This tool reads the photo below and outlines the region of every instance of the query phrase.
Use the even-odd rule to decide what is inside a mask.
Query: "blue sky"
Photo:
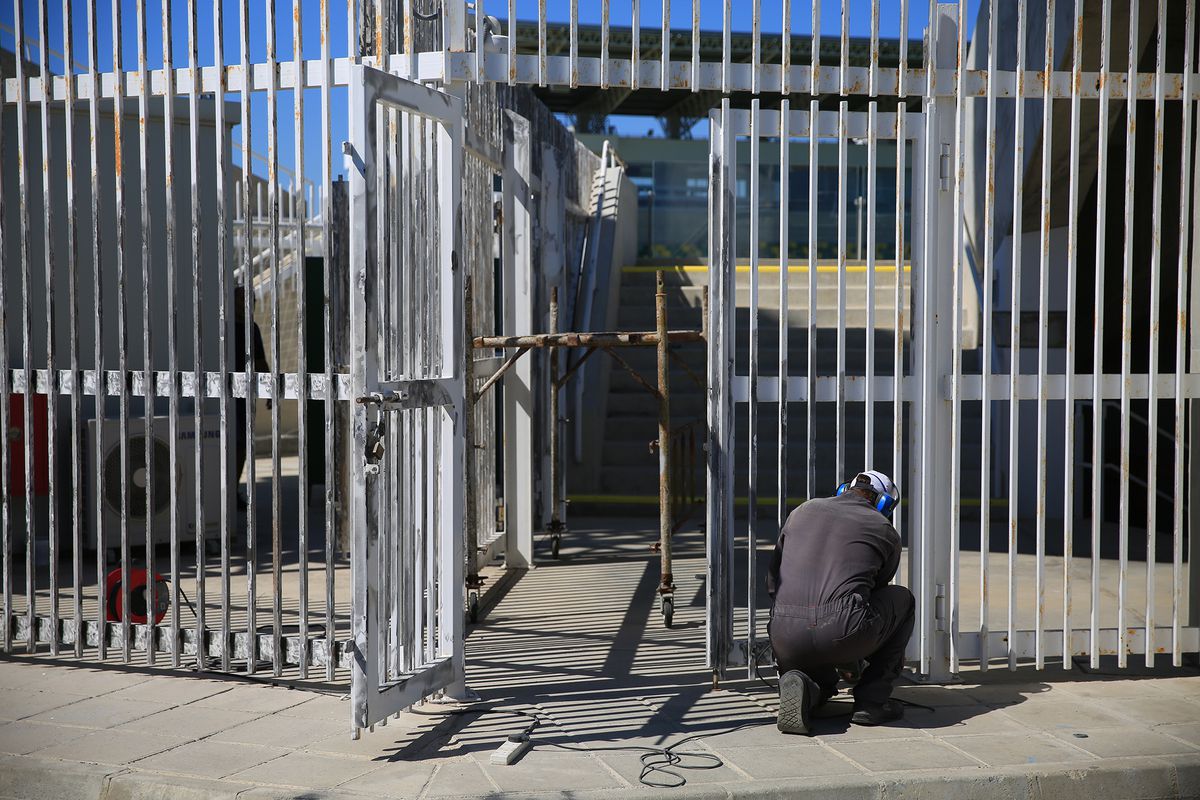
[[[305,93],[306,114],[305,169],[309,177],[320,177],[319,92]],[[196,0],[198,58],[203,66],[214,64],[214,0]],[[122,67],[128,71],[137,68],[137,0],[116,0],[122,9]],[[250,58],[257,63],[266,60],[267,9],[272,0],[250,0]],[[112,0],[97,0],[98,59],[102,72],[113,68]],[[162,67],[162,0],[145,0],[149,68]],[[316,0],[302,0],[303,58],[320,58],[320,3]],[[186,66],[188,26],[187,0],[168,0],[172,15],[171,41],[176,65]],[[283,93],[279,105],[279,149],[281,163],[290,167],[296,159],[292,130],[293,103],[290,93]],[[239,63],[239,0],[223,1],[224,63]],[[16,4],[23,5],[27,37],[38,39],[38,3],[33,0],[0,0],[0,23],[10,29],[14,26]],[[279,60],[292,59],[292,3],[281,0],[276,5],[276,50]],[[330,0],[330,46],[334,57],[347,55],[346,3]],[[70,0],[76,62],[87,62],[87,2]],[[264,93],[255,93],[252,103],[252,148],[266,154],[267,101]],[[901,9],[899,0],[880,0],[880,36],[891,39],[899,35]],[[849,24],[851,36],[870,35],[870,1],[849,0]],[[46,0],[51,49],[63,51],[63,0]],[[821,35],[838,37],[841,24],[841,2],[821,0]],[[345,92],[338,91],[332,99],[333,152],[340,152],[340,141],[345,138]],[[761,0],[762,31],[775,34],[781,30],[783,0]],[[704,29],[720,30],[723,18],[723,0],[701,0],[701,24]],[[792,0],[792,32],[798,35],[811,33],[811,5],[807,2]],[[919,38],[928,16],[928,3],[910,1],[908,28],[910,38]],[[675,0],[671,5],[671,26],[681,30],[691,29],[691,0]],[[642,0],[640,18],[643,29],[661,28],[662,2]],[[751,4],[743,0],[735,4],[731,27],[739,32],[752,29]],[[655,124],[645,118],[614,119],[618,132],[641,135]],[[609,19],[614,26],[630,25],[632,3],[612,0]],[[600,23],[600,0],[578,0],[580,23]],[[547,17],[554,22],[569,20],[569,0],[547,0]],[[518,24],[536,21],[538,0],[516,0]],[[484,12],[506,21],[507,0],[484,0]],[[11,50],[15,42],[11,30],[0,30],[0,44]],[[973,28],[980,0],[968,0],[968,21]],[[418,9],[432,8],[434,0],[413,0]],[[51,69],[62,70],[62,60],[51,56]],[[341,169],[341,155],[335,155],[333,165],[335,176]]]

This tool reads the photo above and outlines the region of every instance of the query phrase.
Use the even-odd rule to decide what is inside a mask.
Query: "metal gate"
[[[463,107],[460,99],[369,67],[354,66],[350,86],[350,139],[346,154],[350,163],[351,382],[358,401],[353,420],[355,458],[352,463],[353,719],[357,728],[370,726],[437,691],[464,696],[464,559],[462,531],[464,500],[464,370],[463,280],[459,262]]]
[[[923,72],[889,72],[885,89],[878,69],[847,70],[844,4],[841,67],[802,67],[801,87],[838,93],[838,110],[793,111],[786,97],[777,110],[731,108],[728,99],[711,116],[708,518],[708,657],[714,673],[758,663],[767,655],[757,562],[773,542],[762,535],[759,507],[774,503],[781,526],[788,510],[788,411],[802,402],[807,436],[804,497],[828,495],[838,483],[863,468],[892,469],[906,497],[897,524],[906,543],[906,565],[898,576],[916,595],[917,622],[909,653],[919,677],[945,681],[967,660],[1071,667],[1075,658],[1095,666],[1108,654],[1123,668],[1131,655],[1169,654],[1175,666],[1200,647],[1195,462],[1199,381],[1196,372],[1196,271],[1194,8],[1185,9],[1179,73],[1167,72],[1168,3],[1154,6],[1153,74],[1140,73],[1139,3],[1128,5],[1128,53],[1123,74],[1114,69],[1113,8],[1105,3],[1099,25],[1100,72],[1084,72],[1085,3],[1013,9],[994,3],[970,64],[963,5],[932,5]],[[876,148],[886,138],[911,139],[911,232],[896,214],[895,301],[877,316],[874,288],[867,291],[865,366],[858,375],[847,372],[846,146],[853,139],[868,147],[868,281],[876,275]],[[778,364],[762,360],[759,272],[776,268],[760,259],[760,152],[777,147],[786,166],[789,136],[810,142],[807,364],[789,371],[787,224],[780,224]],[[818,261],[814,252],[817,141],[825,136],[837,143],[838,173],[837,300],[836,367],[821,371],[815,359]],[[770,460],[778,479],[761,492],[759,440],[764,433],[779,436]],[[1083,155],[1083,100],[1099,118],[1095,155]],[[1003,22],[1016,24],[1016,63],[1004,66],[997,30]],[[1153,103],[1153,149],[1137,150],[1137,120]],[[873,446],[880,421],[894,426],[889,464]],[[1109,177],[1109,156],[1124,127],[1124,177]],[[1081,197],[1082,172],[1095,168],[1094,223]],[[893,326],[893,350],[880,359],[873,342],[880,324]],[[852,422],[866,430],[860,459],[846,457]],[[1120,276],[1105,276],[1105,240],[1121,254]],[[1031,17],[1042,27],[1041,59],[1028,58]],[[905,242],[911,252],[911,315],[903,295]],[[739,306],[735,272],[749,272],[749,307]],[[1090,292],[1083,285],[1085,241],[1095,259]],[[739,211],[749,206],[748,247],[739,247]],[[1165,161],[1164,140],[1178,135],[1177,164]],[[848,112],[848,98],[866,93],[868,112]],[[782,221],[789,206],[787,179],[778,187]],[[1181,129],[1168,130],[1165,111],[1173,101]],[[1060,104],[1071,122],[1056,133],[1053,117]],[[878,112],[882,97],[900,104],[896,115]],[[822,428],[820,410],[835,406],[833,423]],[[920,114],[904,110],[909,95],[920,101]],[[1131,551],[1145,546],[1144,564],[1131,563]],[[743,496],[749,511],[744,523],[735,512]],[[1042,125],[1027,143],[1026,120]],[[1070,72],[1048,69],[1069,56]],[[775,411],[774,420],[759,420],[761,407]],[[897,147],[898,176],[907,156]]]
[[[905,373],[905,341],[899,334],[890,349],[877,348],[874,335],[864,339],[866,363],[863,375],[847,375],[847,151],[853,139],[868,141],[867,190],[866,329],[886,326],[899,333],[908,322],[903,246],[911,235],[914,254],[925,240],[920,224],[925,212],[923,197],[913,192],[912,235],[905,229],[905,169],[907,144],[917,156],[923,151],[924,115],[904,112],[849,112],[844,101],[838,111],[821,111],[815,100],[804,110],[792,110],[788,99],[776,110],[763,110],[755,99],[748,110],[730,108],[728,101],[710,115],[710,302],[708,370],[708,647],[711,666],[747,665],[752,671],[761,656],[755,645],[764,608],[759,601],[758,548],[765,543],[757,511],[763,496],[776,510],[780,527],[789,512],[789,487],[803,486],[804,497],[820,496],[846,468],[848,403],[862,403],[865,417],[864,459],[872,464],[877,406],[893,424],[888,468],[899,474],[902,454],[903,403],[920,390]],[[820,142],[836,142],[839,209],[835,264],[819,264],[818,183]],[[878,142],[893,143],[896,188],[891,223],[897,253],[889,266],[875,256],[878,161]],[[778,164],[778,258],[768,260],[760,255],[764,196],[761,155],[767,147]],[[836,363],[831,370],[818,367],[819,320],[829,309],[819,300],[818,272],[837,271]],[[765,426],[777,434],[773,485],[761,491],[758,431]],[[760,300],[778,312],[774,364],[761,357]],[[804,151],[809,190],[803,198],[789,197],[792,152],[798,143]],[[876,272],[891,268],[893,303],[876,320]],[[789,218],[797,200],[807,201],[807,235],[803,243],[790,241]],[[807,300],[793,311],[804,320],[803,345],[789,340],[789,311],[797,288]],[[744,529],[747,543],[743,556],[737,556],[739,532],[734,510],[735,497],[744,491],[749,509]],[[793,470],[788,451],[789,424],[805,430],[802,465]],[[739,321],[735,272],[749,274],[747,319]],[[817,409],[835,408],[834,428],[822,431]],[[818,464],[818,448],[831,443],[835,452],[833,464]],[[802,419],[789,422],[789,404],[803,403]],[[760,287],[760,272],[777,273],[778,284]],[[745,597],[746,612],[734,625],[737,597]],[[758,421],[761,404],[775,411],[772,422]],[[798,243],[806,255],[790,260],[788,251]],[[734,427],[741,427],[747,440],[743,454]],[[789,363],[790,351],[802,351],[804,363]],[[914,185],[920,181],[924,162],[916,159]],[[789,283],[792,271],[807,280],[798,287]],[[745,581],[734,579],[744,557]],[[747,247],[737,241],[748,233]]]

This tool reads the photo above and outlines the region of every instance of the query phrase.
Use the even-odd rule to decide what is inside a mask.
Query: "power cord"
[[[575,746],[548,742],[545,746],[573,752],[631,752],[640,753],[641,769],[638,782],[650,788],[676,788],[686,785],[687,780],[680,770],[712,770],[724,766],[723,760],[715,754],[698,752],[676,752],[678,748],[690,742],[710,736],[727,734],[771,723],[765,720],[745,723],[726,729],[691,735],[667,746],[659,747],[646,745],[636,746]],[[493,714],[523,717],[532,720],[521,733],[508,736],[509,740],[524,740],[544,722],[541,716],[534,712],[511,709],[489,707],[461,709],[446,712],[450,715]],[[695,759],[700,763],[684,763],[688,759]],[[660,774],[663,779],[655,779]]]

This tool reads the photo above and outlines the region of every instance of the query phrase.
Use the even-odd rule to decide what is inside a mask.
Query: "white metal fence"
[[[3,509],[4,649],[44,642],[82,654],[211,659],[221,667],[334,668],[350,659],[336,632],[350,629],[336,548],[352,501],[335,489],[353,379],[338,366],[339,306],[364,288],[339,285],[332,199],[346,103],[364,66],[464,94],[466,84],[500,84],[714,93],[713,246],[710,371],[710,659],[715,670],[754,659],[757,603],[751,591],[739,612],[733,592],[735,542],[750,542],[748,566],[764,542],[756,500],[773,493],[782,516],[791,466],[786,435],[776,439],[774,486],[757,481],[754,448],[735,461],[735,443],[756,441],[764,402],[781,432],[795,403],[803,403],[809,441],[825,405],[835,409],[833,468],[806,441],[804,491],[809,496],[884,454],[849,441],[861,401],[865,427],[893,425],[892,468],[905,477],[910,584],[918,596],[920,672],[937,677],[957,671],[961,659],[1098,656],[1197,650],[1194,494],[1197,376],[1195,146],[1195,10],[1190,3],[985,2],[988,36],[968,38],[967,4],[899,4],[900,65],[882,69],[873,46],[862,63],[849,50],[850,19],[867,18],[878,42],[882,4],[842,2],[839,62],[821,63],[821,6],[784,2],[778,24],[720,2],[722,58],[702,61],[699,40],[706,2],[691,0],[689,24],[675,27],[668,0],[660,8],[657,52],[641,48],[640,1],[633,0],[630,51],[608,51],[609,5],[601,6],[602,55],[578,55],[579,3],[569,2],[570,37],[565,54],[546,45],[547,3],[528,24],[518,21],[515,0],[497,25],[482,0],[328,5],[264,3],[260,19],[247,3],[212,2],[212,19],[199,19],[195,0],[66,2],[59,17],[46,1],[12,0],[15,53],[26,53],[26,30],[38,29],[37,64],[18,56],[3,83],[1,221],[0,429],[18,430],[22,446],[3,449]],[[760,371],[756,268],[748,326],[737,326],[727,171],[738,135],[757,148],[811,135],[814,119],[820,137],[914,140],[896,154],[912,161],[913,230],[895,234],[909,245],[914,312],[885,352],[869,343],[861,376],[847,371],[845,297],[839,297],[838,362],[829,373],[814,365],[810,330],[801,371],[782,346],[775,380]],[[236,214],[255,207],[251,180],[233,179],[233,126],[241,126],[241,164],[253,164],[252,142],[265,139],[267,281],[278,281],[282,253],[281,176],[286,142],[299,187],[320,172],[318,216],[323,253],[321,369],[311,369],[303,347],[293,372],[257,372],[250,300],[234,309],[231,273],[253,274],[253,247],[236,247]],[[169,619],[161,625],[110,614],[101,520],[114,514],[123,580],[114,595],[130,608],[134,545],[145,545],[144,567],[155,574],[153,527],[136,519],[162,497],[169,517]],[[411,619],[365,621],[380,679],[406,672]],[[115,417],[116,503],[106,507],[105,452],[88,444],[85,419]],[[1032,626],[1020,624],[1022,503],[1032,495]],[[324,492],[320,526],[310,521],[309,415],[321,420]],[[995,485],[1007,488],[1006,573],[998,581],[988,557]],[[514,163],[497,133],[481,143],[468,109],[463,145],[499,174]],[[1143,607],[1132,617],[1129,539],[1142,521],[1147,532]],[[270,493],[256,495],[255,415],[271,416]],[[1074,508],[1085,495],[1092,505],[1086,581],[1076,579]],[[750,514],[745,540],[735,534],[732,476],[745,464]],[[1047,542],[1062,541],[1060,610],[1047,606]],[[296,478],[279,440],[284,403],[297,404]],[[249,495],[243,523],[235,503],[237,439],[246,440]],[[265,347],[280,364],[282,295],[273,289]],[[1116,542],[1113,613],[1101,601],[1108,541]],[[909,64],[903,42],[934,19],[921,64]],[[1105,464],[1116,464],[1114,533],[1105,528]],[[978,575],[965,573],[961,538],[979,525]],[[148,429],[168,430],[164,470],[152,435],[133,445],[138,417]],[[735,26],[754,32],[748,60],[736,60],[729,44]],[[260,626],[258,572],[270,567],[269,623]],[[810,62],[793,61],[793,29],[811,28]],[[324,565],[323,602],[308,608],[314,564]],[[980,314],[978,348],[963,343],[964,314]],[[1119,403],[1119,431],[1110,433],[1095,404]],[[977,481],[983,514],[971,522],[962,502]],[[183,575],[194,589],[194,619],[180,617]],[[537,48],[523,53],[515,33],[527,24],[538,28]],[[964,614],[964,587],[978,585],[977,625]],[[991,624],[997,582],[1007,595],[1005,624]],[[186,47],[174,47],[172,13],[186,15]],[[367,442],[361,425],[349,464],[361,472]],[[57,74],[48,67],[51,44],[76,69]],[[1020,341],[1032,331],[1033,370],[1021,365]],[[219,518],[211,566],[205,552],[207,523]],[[838,231],[839,276],[845,275],[845,212]],[[1158,529],[1172,544],[1169,560],[1155,558]],[[1090,480],[1071,462],[1089,444]],[[787,344],[787,292],[783,290],[778,331]],[[305,155],[306,136],[320,141],[315,170]],[[62,548],[72,552],[70,581],[58,572]],[[269,560],[256,541],[260,523],[269,529]],[[294,255],[301,264],[312,240],[298,235]],[[869,111],[851,116],[845,103],[866,99]],[[1159,514],[1162,473],[1173,484]],[[1136,521],[1134,503],[1144,487],[1148,502]],[[1171,584],[1167,606],[1155,600],[1164,580]],[[285,604],[285,586],[295,580],[295,607]],[[397,163],[420,159],[408,142]],[[864,329],[879,321],[873,295]],[[764,48],[768,26],[784,45]],[[461,655],[461,638],[437,651]],[[265,97],[265,135],[255,113]],[[265,56],[251,31],[265,29]]]

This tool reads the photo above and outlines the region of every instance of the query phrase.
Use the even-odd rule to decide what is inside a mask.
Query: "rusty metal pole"
[[[476,468],[475,416],[476,400],[474,381],[473,349],[468,345],[473,341],[474,327],[473,286],[472,278],[468,276],[465,281],[464,308],[465,345],[464,349],[464,432],[466,443],[464,516],[466,565],[467,612],[471,624],[478,622],[479,594],[482,584],[478,571],[478,474]]]
[[[669,346],[664,275],[661,270],[656,273],[656,287],[655,304],[658,339],[656,348],[659,416],[658,444],[659,456],[659,507],[661,580],[659,588],[661,607],[665,625],[671,627],[673,620],[673,589],[671,539],[672,529],[671,444],[669,402],[669,365],[668,360]]]
[[[551,347],[549,351],[550,363],[549,367],[550,383],[550,431],[551,491],[552,507],[549,527],[551,536],[551,556],[558,559],[562,533],[565,527],[561,518],[560,464],[559,419],[559,353],[557,348]],[[549,331],[552,335],[558,333],[558,294],[557,287],[551,287]]]

